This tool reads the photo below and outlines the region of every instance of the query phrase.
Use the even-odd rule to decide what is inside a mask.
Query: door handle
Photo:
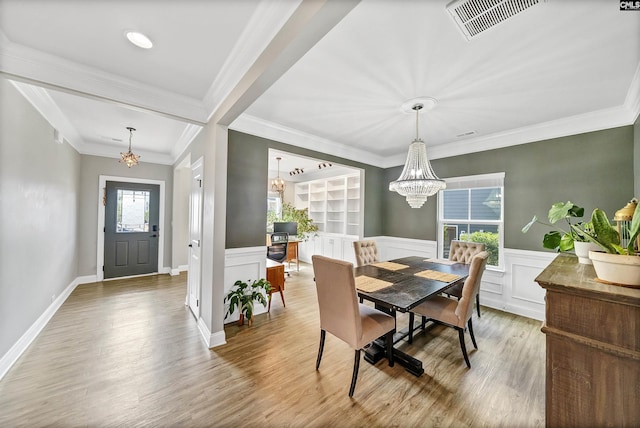
[[[187,246],[191,248],[194,246],[191,244],[190,244]]]
[[[154,234],[155,235],[151,235],[152,238],[154,238],[158,236]]]

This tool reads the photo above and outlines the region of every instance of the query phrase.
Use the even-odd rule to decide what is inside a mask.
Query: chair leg
[[[356,350],[355,353],[354,367],[353,371],[352,380],[349,393],[349,397],[352,397],[355,389],[357,378],[359,368],[360,358],[360,350]]]
[[[394,367],[394,360],[393,347],[394,343],[393,340],[394,334],[394,330],[392,330],[386,334],[386,338],[385,338],[387,351],[388,363],[390,367]]]
[[[319,368],[323,352],[324,344],[325,342],[326,332],[325,330],[321,330],[321,335],[319,348],[316,365],[316,370],[320,369]]]
[[[270,309],[272,297],[272,293],[270,292],[269,291],[268,302],[268,308],[267,312],[270,312]]]
[[[426,326],[426,317],[424,316],[422,316],[422,320],[421,325],[422,330],[425,330]]]
[[[282,289],[281,287],[279,291],[281,296],[282,302],[284,307],[286,307],[286,306],[283,293]]]
[[[414,320],[414,314],[413,312],[409,312],[409,326],[408,339],[408,343],[411,344],[413,340]]]
[[[476,303],[477,313],[479,318],[481,317],[480,313],[480,309],[479,292],[476,296]]]
[[[479,349],[478,348],[474,335],[473,330],[471,317],[468,322],[468,326],[470,335],[475,349]]]
[[[467,353],[465,344],[464,333],[464,329],[459,327],[455,327],[458,331],[460,343],[462,351],[467,367],[470,368],[470,364]]]

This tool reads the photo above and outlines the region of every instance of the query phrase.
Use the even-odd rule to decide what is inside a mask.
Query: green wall
[[[636,118],[634,126],[634,185],[635,193],[636,197],[640,196],[640,116]]]
[[[352,167],[365,169],[365,207],[364,232],[365,236],[376,236],[382,234],[382,195],[379,189],[385,186],[383,169],[353,161],[239,132],[230,130],[228,145],[226,248],[238,248],[264,245],[266,221],[266,208],[268,169],[268,152],[270,148],[305,156],[325,160]]]
[[[505,172],[505,229],[504,244],[506,248],[533,250],[542,250],[541,243],[542,237],[547,230],[542,226],[535,227],[526,234],[521,233],[522,226],[528,222],[534,214],[545,219],[551,203],[569,200],[584,207],[588,217],[595,207],[603,209],[610,217],[634,196],[634,126],[621,127],[476,153],[434,160],[432,165],[437,175],[442,178],[501,172]],[[387,192],[384,201],[385,209],[383,235],[432,240],[436,240],[437,201],[435,197],[429,199],[421,209],[411,209],[401,196]],[[401,166],[385,171],[386,181],[396,180],[401,172]]]

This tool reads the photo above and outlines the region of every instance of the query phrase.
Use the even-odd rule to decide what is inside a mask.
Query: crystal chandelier
[[[279,193],[280,195],[281,200],[283,200],[283,194],[286,187],[285,184],[284,180],[279,176],[279,165],[281,158],[282,157],[277,157],[278,165],[278,172],[277,177],[271,180],[271,189],[274,191]]]
[[[412,208],[421,208],[429,196],[436,194],[440,190],[447,188],[444,180],[438,178],[435,174],[430,164],[427,156],[426,145],[419,137],[418,128],[418,118],[419,110],[425,106],[421,103],[416,103],[411,107],[416,113],[416,138],[410,145],[404,168],[399,178],[389,184],[389,191],[395,191],[405,197],[407,201]]]
[[[132,132],[137,130],[131,127],[127,127],[130,133],[129,142],[129,148],[127,152],[120,152],[121,156],[120,163],[125,163],[129,168],[132,166],[137,165],[139,160],[140,156],[135,154],[131,151]]]

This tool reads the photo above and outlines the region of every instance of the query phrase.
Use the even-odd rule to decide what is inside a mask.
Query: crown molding
[[[269,1],[263,0],[258,5],[244,30],[231,50],[231,54],[225,62],[220,72],[216,77],[206,94],[203,101],[209,114],[208,118],[215,112],[251,66],[262,53],[274,37],[298,7],[301,0],[293,1]]]
[[[206,123],[208,114],[203,102],[199,100],[159,88],[137,81],[120,77],[37,50],[11,41],[3,34],[0,38],[0,71],[10,78],[78,95],[88,96],[106,101],[115,102],[165,115],[175,119],[201,125]]]
[[[127,147],[120,148],[112,146],[108,146],[104,144],[95,142],[87,142],[82,147],[81,154],[86,155],[96,156],[109,158],[120,159],[120,151],[126,151]],[[167,154],[135,149],[133,150],[135,154],[140,155],[139,163],[147,163],[168,165],[172,165],[175,163],[171,155]]]
[[[82,152],[82,147],[86,144],[84,140],[48,93],[46,89],[36,86],[22,83],[14,80],[8,80],[24,97],[49,123],[53,128],[58,130],[69,144],[78,152]]]
[[[559,119],[521,128],[490,135],[441,144],[428,149],[430,159],[436,159],[501,148],[573,135],[630,125],[634,124],[640,113],[640,64],[639,64],[630,85],[623,105]]]
[[[80,154],[114,158],[119,159],[120,153],[118,148],[95,141],[88,141],[82,138],[75,128],[48,93],[47,89],[13,80],[8,81],[18,90],[49,123],[52,127],[58,130],[69,144]],[[171,155],[142,150],[135,150],[141,157],[141,162],[145,162],[172,165],[178,157],[172,155],[180,147],[182,152],[203,127],[197,125],[187,124]]]
[[[174,163],[177,161],[193,140],[199,133],[204,127],[196,125],[191,124],[187,124],[183,132],[176,143],[173,147],[171,151],[171,157]]]
[[[247,114],[243,114],[230,124],[229,129],[292,145],[310,150],[323,152],[323,153],[340,157],[375,166],[380,166],[383,162],[383,158],[372,154],[363,150],[351,148],[344,144],[339,143],[268,121]]]
[[[632,111],[624,106],[619,106],[546,122],[530,126],[475,138],[441,144],[428,149],[430,159],[437,159],[479,152],[546,140],[629,125],[634,123],[635,119]]]
[[[633,124],[640,114],[640,63],[637,68],[626,96],[624,105],[630,112],[633,118],[632,122]]]

